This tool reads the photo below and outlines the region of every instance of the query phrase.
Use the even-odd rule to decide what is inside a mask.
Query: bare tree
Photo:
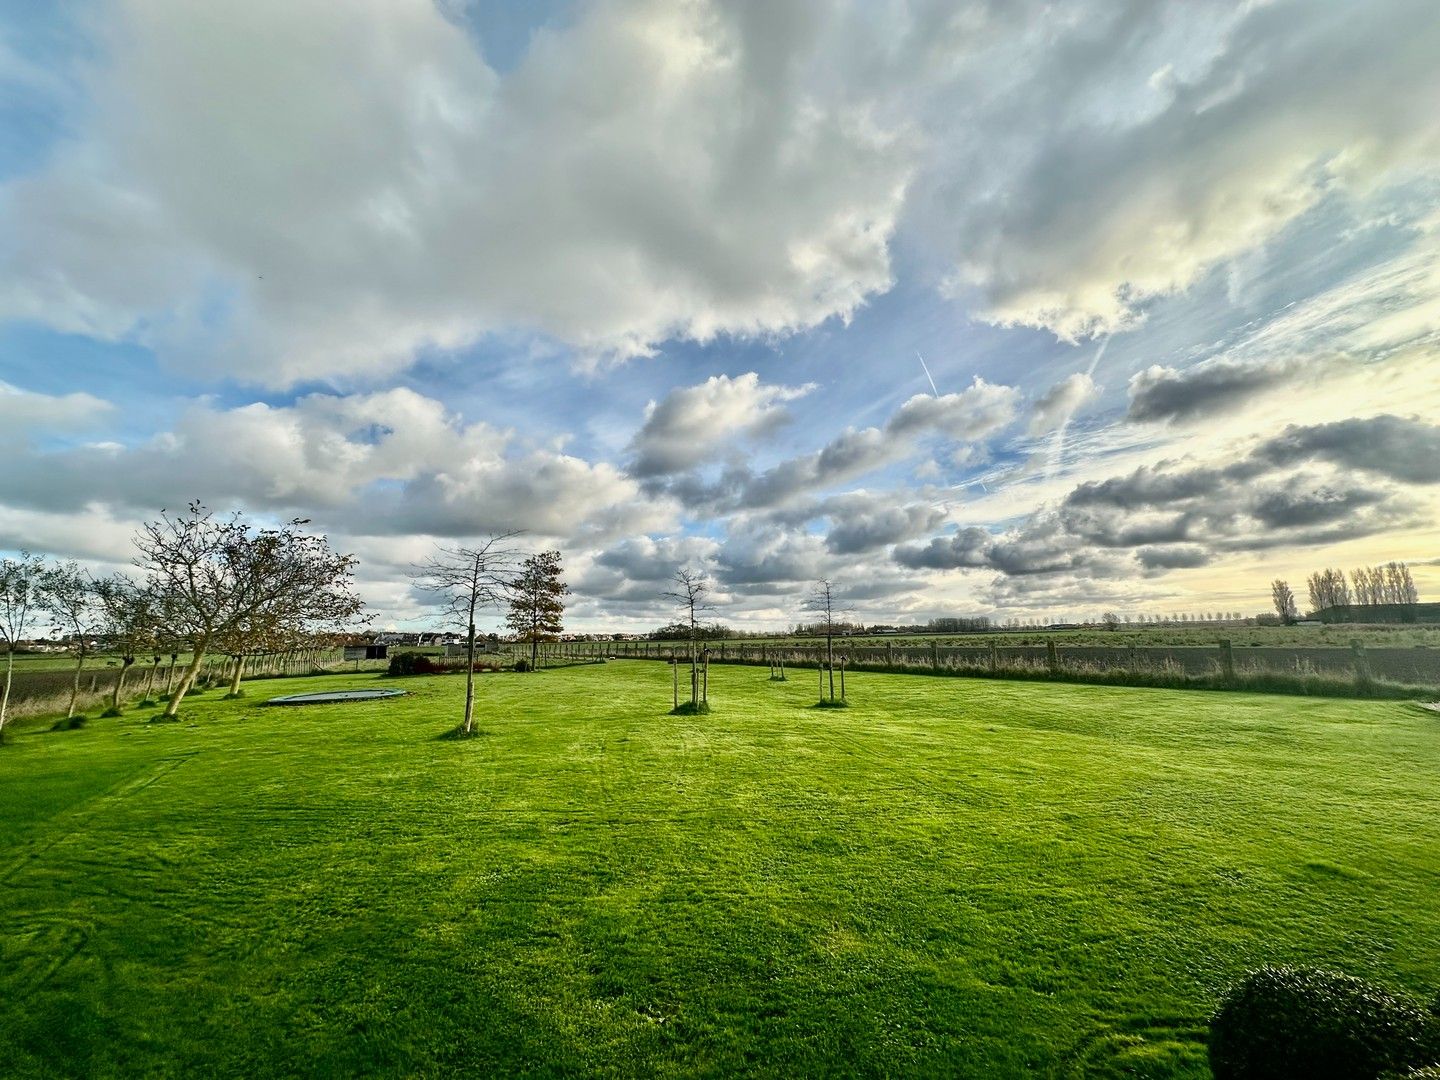
[[[829,699],[832,703],[836,700],[835,693],[833,643],[838,617],[849,613],[840,607],[835,583],[827,579],[819,579],[812,585],[811,592],[802,605],[804,609],[820,616],[826,640],[826,665],[828,672],[828,685]]]
[[[1328,568],[1311,574],[1307,580],[1308,593],[1312,610],[1318,612],[1328,608],[1349,606],[1351,601],[1350,589],[1342,570]]]
[[[6,558],[0,559],[0,641],[6,646],[6,664],[3,691],[0,695],[0,740],[3,740],[4,730],[12,684],[14,654],[36,619],[39,595],[39,585],[46,568],[44,560],[21,550],[18,559]]]
[[[67,719],[76,715],[82,670],[89,652],[90,642],[100,631],[103,621],[103,614],[94,580],[73,561],[49,566],[40,578],[40,604],[57,622],[56,630],[74,641],[75,665],[67,714]]]
[[[107,647],[119,653],[121,665],[111,696],[110,713],[119,715],[128,671],[143,651],[153,654],[158,640],[156,623],[157,607],[154,597],[127,577],[116,575],[95,581],[94,588],[100,611],[99,631]],[[153,683],[154,664],[150,676]]]
[[[675,589],[665,591],[662,595],[674,603],[679,610],[682,623],[688,628],[688,643],[691,672],[690,677],[691,688],[690,711],[700,710],[700,687],[698,643],[701,616],[714,610],[709,600],[712,590],[709,578],[703,571],[684,566],[676,571],[672,579]]]
[[[221,520],[197,502],[174,517],[163,511],[160,520],[145,524],[136,538],[136,566],[146,574],[146,586],[166,614],[173,632],[185,639],[192,656],[163,712],[166,719],[174,719],[209,650],[246,627],[289,621],[299,624],[331,619],[340,608],[358,612],[359,602],[350,591],[355,557],[333,553],[325,537],[302,532],[306,519],[292,519],[278,528],[255,528],[237,512]]]
[[[442,607],[441,618],[460,621],[467,629],[466,684],[463,719],[457,733],[464,737],[474,736],[474,673],[477,611],[498,607],[505,600],[507,587],[515,576],[519,552],[509,544],[519,533],[507,532],[491,536],[478,546],[439,548],[423,563],[414,567],[411,576],[415,589],[438,597]]]
[[[1407,563],[1392,561],[1384,566],[1387,598],[1388,603],[1400,605],[1413,605],[1419,602],[1418,592]]]
[[[1279,579],[1272,581],[1272,601],[1283,625],[1292,625],[1298,617],[1298,610],[1293,592],[1286,581]]]

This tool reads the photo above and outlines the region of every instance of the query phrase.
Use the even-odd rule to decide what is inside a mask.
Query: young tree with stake
[[[6,558],[0,559],[0,641],[6,648],[6,663],[3,689],[0,693],[0,740],[2,742],[12,684],[14,654],[36,619],[40,584],[46,565],[43,559],[22,551],[18,559]]]
[[[673,580],[676,587],[661,594],[676,605],[680,613],[680,622],[687,628],[691,691],[688,712],[701,712],[698,643],[701,616],[714,610],[710,602],[711,584],[704,571],[683,567],[675,572]]]
[[[830,704],[836,702],[835,690],[833,640],[838,616],[847,613],[840,609],[836,583],[826,579],[819,579],[813,585],[810,594],[803,604],[804,609],[820,616],[826,642],[826,665],[829,681],[828,688]]]
[[[568,587],[561,577],[561,553],[553,550],[529,556],[524,561],[518,574],[510,582],[507,590],[510,607],[506,622],[519,639],[530,643],[532,671],[537,663],[539,641],[556,638],[563,630],[564,603],[561,598],[569,593]]]
[[[467,629],[466,683],[463,720],[456,734],[467,738],[474,735],[474,672],[477,612],[499,606],[505,597],[507,585],[515,575],[518,552],[507,544],[519,534],[508,532],[493,535],[476,547],[438,548],[426,562],[415,567],[411,575],[415,589],[435,595],[441,604],[443,617],[450,621],[459,620]]]

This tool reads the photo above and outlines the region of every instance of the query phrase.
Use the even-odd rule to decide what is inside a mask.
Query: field
[[[1204,1076],[1204,1019],[1227,982],[1262,961],[1319,962],[1429,996],[1440,979],[1440,717],[1410,704],[881,675],[854,676],[849,711],[817,711],[809,678],[769,684],[762,668],[712,669],[713,715],[671,718],[668,668],[626,661],[480,678],[481,739],[448,742],[463,684],[452,676],[391,681],[356,674],[252,685],[249,700],[224,702],[215,690],[185,704],[185,723],[154,726],[139,713],[66,732],[22,729],[0,753],[0,871],[6,890],[6,932],[0,940],[0,1059],[14,1076],[516,1075]],[[266,694],[379,683],[414,691],[397,702],[270,710],[257,707]]]

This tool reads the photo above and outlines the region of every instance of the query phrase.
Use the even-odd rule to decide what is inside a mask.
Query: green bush
[[[1216,1080],[1270,1080],[1281,1077],[1303,1077],[1309,1080],[1369,1080],[1440,1060],[1440,1022],[1425,1006],[1361,979],[1313,968],[1264,967],[1252,972],[1226,993],[1210,1024],[1209,1059]]]
[[[389,661],[388,674],[392,676],[405,676],[434,674],[438,670],[430,657],[422,653],[404,652],[391,656]]]
[[[115,718],[123,715],[123,710],[118,707],[112,706],[107,708],[100,714],[102,718]]]
[[[531,663],[527,659],[517,659],[514,665],[514,671],[522,673],[526,673],[533,670]]]

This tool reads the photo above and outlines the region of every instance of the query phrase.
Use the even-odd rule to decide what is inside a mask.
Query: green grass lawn
[[[267,694],[378,683],[367,674],[258,684],[238,703],[211,692],[185,706],[186,723],[148,726],[137,713],[72,732],[19,732],[0,753],[0,869],[6,901],[0,947],[0,1070],[9,1076],[572,1075],[1204,1076],[1204,1019],[1227,982],[1261,961],[1320,963],[1428,995],[1440,981],[1440,717],[1414,705],[898,676],[854,676],[849,711],[816,711],[809,673],[771,684],[764,669],[712,668],[712,715],[670,718],[670,671],[636,661],[480,678],[481,739],[447,742],[464,685],[454,676],[381,682],[415,691],[400,701],[293,709],[258,708]]]

